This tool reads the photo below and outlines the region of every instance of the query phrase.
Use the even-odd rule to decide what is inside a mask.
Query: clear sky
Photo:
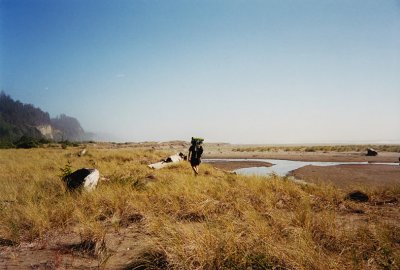
[[[211,142],[258,143],[400,142],[400,1],[362,0],[253,0],[170,0],[117,0],[113,1],[93,0],[0,0],[0,88],[15,99],[38,106],[53,116],[63,113],[78,118],[85,130],[110,135],[111,140],[130,141],[188,139],[192,136],[200,136]]]

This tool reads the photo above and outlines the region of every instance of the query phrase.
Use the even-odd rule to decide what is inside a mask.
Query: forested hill
[[[79,141],[83,140],[85,136],[85,132],[76,118],[70,117],[64,114],[61,114],[60,116],[51,119],[51,124],[53,128],[53,129],[61,131],[64,139]]]
[[[17,100],[16,101],[2,91],[0,93],[0,141],[7,142],[13,142],[19,140],[22,136],[40,139],[48,139],[56,141],[66,140],[75,141],[81,141],[87,139],[85,132],[77,119],[68,116],[64,114],[52,119],[48,113],[30,104],[25,104]]]

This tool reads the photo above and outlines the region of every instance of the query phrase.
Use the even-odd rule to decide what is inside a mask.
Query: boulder
[[[378,154],[379,153],[375,150],[371,148],[369,148],[368,147],[366,156],[377,156]]]
[[[87,191],[91,191],[95,189],[99,179],[100,175],[98,170],[96,169],[82,168],[83,169],[79,169],[72,173],[64,177],[63,180],[66,184],[67,188],[71,191],[82,188]]]

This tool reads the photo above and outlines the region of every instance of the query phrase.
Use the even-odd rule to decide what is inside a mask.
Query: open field
[[[0,269],[139,269],[400,269],[400,185],[379,187],[358,185],[358,189],[369,195],[369,202],[357,202],[345,199],[346,195],[354,187],[346,186],[340,189],[320,181],[317,185],[298,185],[284,178],[276,177],[248,177],[224,173],[206,164],[201,165],[200,176],[195,178],[188,163],[182,163],[157,171],[150,170],[146,165],[157,161],[166,156],[187,148],[179,143],[162,145],[150,143],[143,145],[91,144],[87,146],[88,154],[78,158],[79,147],[63,149],[59,147],[24,150],[0,150]],[[99,169],[102,179],[96,190],[90,193],[68,193],[59,177],[61,168],[65,168],[69,160],[73,169],[90,166]],[[219,153],[226,146],[220,145],[206,148],[206,154],[212,157],[212,152]]]

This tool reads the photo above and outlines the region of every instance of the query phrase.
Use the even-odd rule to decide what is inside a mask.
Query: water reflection
[[[235,170],[238,174],[249,175],[266,175],[274,173],[280,176],[286,176],[289,172],[300,168],[308,165],[319,166],[333,166],[337,165],[358,164],[356,165],[363,164],[372,164],[367,162],[322,162],[300,161],[283,160],[271,159],[212,159],[208,159],[204,161],[209,163],[221,161],[256,161],[267,162],[275,165],[268,167],[256,167],[244,168]],[[371,163],[373,164],[394,165],[398,165],[398,163]]]

